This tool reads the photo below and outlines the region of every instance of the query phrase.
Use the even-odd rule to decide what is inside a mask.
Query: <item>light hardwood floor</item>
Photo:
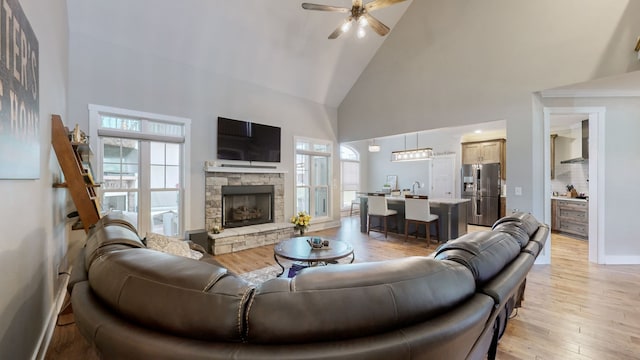
[[[640,359],[640,266],[609,266],[592,264],[587,261],[587,242],[552,234],[552,265],[535,265],[529,273],[523,305],[510,321],[506,332],[499,344],[497,359]],[[309,233],[333,239],[344,239],[353,243],[357,262],[382,260],[414,255],[427,255],[437,248],[434,244],[427,245],[424,239],[409,238],[406,242],[403,236],[390,234],[387,240],[382,234],[372,232],[370,237],[359,232],[359,216],[344,218],[340,228]],[[45,359],[89,359],[96,358],[90,348],[73,325],[56,328]],[[218,261],[236,273],[243,273],[274,265],[272,245],[235,253],[217,256]],[[480,231],[488,228],[470,226],[468,231]],[[67,321],[72,320],[72,315],[65,315]]]

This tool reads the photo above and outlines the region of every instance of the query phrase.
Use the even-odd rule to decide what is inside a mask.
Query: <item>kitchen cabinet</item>
[[[551,230],[564,233],[586,239],[588,238],[588,201],[582,200],[574,200],[552,199],[552,207],[551,211],[552,219]]]
[[[468,142],[462,143],[462,164],[476,164],[501,163],[501,178],[506,180],[506,172],[505,168],[506,160],[506,139],[494,139],[496,140],[491,140],[472,142]]]

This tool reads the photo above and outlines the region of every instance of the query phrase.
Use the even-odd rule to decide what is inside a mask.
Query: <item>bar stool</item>
[[[359,212],[361,197],[362,197],[366,195],[366,193],[358,192],[356,192],[356,198],[351,202],[350,215],[351,217],[353,214],[354,206],[356,207]]]
[[[430,242],[430,224],[435,221],[436,229],[436,243],[439,243],[439,215],[431,214],[430,211],[428,196],[418,195],[405,195],[405,239],[408,239],[408,228],[410,223],[416,224],[416,238],[418,238],[418,228],[420,224],[425,224],[426,228],[426,238],[427,242]]]
[[[368,201],[368,223],[367,232],[368,236],[371,230],[385,233],[385,238],[387,238],[388,229],[388,225],[387,220],[390,216],[394,216],[396,219],[396,225],[397,223],[397,211],[388,209],[386,197],[382,194],[373,193],[369,193],[367,197]],[[382,232],[378,229],[371,229],[371,216],[380,217],[383,222],[383,227]]]

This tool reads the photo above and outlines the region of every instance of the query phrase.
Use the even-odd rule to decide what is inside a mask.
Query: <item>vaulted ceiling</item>
[[[354,30],[334,40],[326,38],[345,18],[347,14],[302,10],[302,0],[267,1],[263,0],[68,0],[69,29],[71,36],[77,34],[103,41],[206,71],[257,85],[333,107],[338,106],[386,38],[377,35],[369,29],[365,38],[357,40]],[[392,29],[410,6],[410,0],[371,13]],[[312,0],[311,2],[338,6],[351,7],[351,0]]]

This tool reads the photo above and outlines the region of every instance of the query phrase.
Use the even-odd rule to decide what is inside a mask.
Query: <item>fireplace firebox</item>
[[[230,186],[222,186],[221,190],[222,196],[222,225],[226,228],[232,228],[274,222],[274,185],[232,185]]]

